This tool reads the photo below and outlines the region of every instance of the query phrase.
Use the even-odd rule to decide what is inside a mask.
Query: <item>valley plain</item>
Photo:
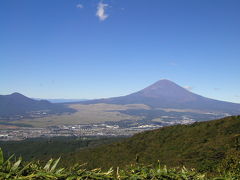
[[[164,126],[174,124],[186,124],[191,123],[197,121],[204,121],[224,117],[229,114],[218,112],[210,112],[198,110],[190,109],[179,109],[157,108],[152,108],[149,106],[142,104],[130,104],[124,105],[110,104],[106,104],[102,103],[100,104],[91,104],[87,105],[81,104],[68,104],[67,106],[75,110],[76,112],[69,114],[54,115],[50,115],[45,117],[35,118],[29,118],[23,119],[16,121],[10,121],[9,124],[18,124],[29,125],[33,127],[45,127],[62,125],[93,124],[106,123],[119,125],[120,124],[125,124],[125,127],[137,125],[158,124]],[[126,123],[120,123],[122,122],[128,122]]]
[[[45,117],[41,118],[27,119],[23,119],[19,121],[12,121],[12,123],[20,123],[32,125],[34,127],[44,127],[60,125],[69,125],[84,124],[103,123],[107,121],[111,121],[115,122],[123,120],[130,119],[134,121],[140,120],[142,118],[138,116],[133,116],[125,114],[118,112],[118,111],[130,109],[149,109],[149,107],[148,106],[139,104],[135,105],[120,105],[98,104],[86,105],[78,104],[71,104],[67,105],[67,106],[77,111],[76,112],[71,114],[56,115],[52,115]]]

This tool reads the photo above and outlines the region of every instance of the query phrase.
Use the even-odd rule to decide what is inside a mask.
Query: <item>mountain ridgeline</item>
[[[6,95],[0,95],[0,114],[1,118],[8,118],[14,116],[24,116],[29,113],[38,111],[43,112],[47,114],[57,114],[74,112],[74,110],[69,108],[64,105],[60,104],[53,104],[46,100],[35,100],[27,97],[19,93],[12,93],[14,94]]]
[[[223,112],[228,113],[232,115],[236,115],[240,114],[240,104],[233,103],[227,102],[211,99],[195,94],[176,84],[168,80],[161,80],[157,82],[144,89],[126,96],[116,97],[104,99],[99,99],[82,102],[78,103],[87,104],[105,103],[110,104],[144,104],[148,105],[153,108],[166,108],[185,109],[204,110],[209,112],[213,111],[214,112]]]

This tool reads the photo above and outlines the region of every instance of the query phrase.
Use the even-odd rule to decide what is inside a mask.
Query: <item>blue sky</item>
[[[0,94],[8,94],[14,92],[20,92],[30,97],[49,98],[98,98],[125,95],[141,89],[163,78],[171,80],[182,86],[190,88],[193,92],[212,98],[240,103],[240,19],[240,0],[234,0],[94,0],[0,0]]]

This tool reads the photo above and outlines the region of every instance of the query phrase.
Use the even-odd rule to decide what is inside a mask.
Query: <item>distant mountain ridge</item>
[[[50,103],[49,101],[45,100],[35,100],[27,97],[19,93],[13,93],[9,95],[0,95],[0,116],[3,117],[7,117],[14,116],[18,115],[21,116],[33,111],[45,111],[49,113],[49,114],[56,113],[69,112],[73,112],[73,110],[62,105]]]
[[[165,79],[157,82],[139,91],[125,96],[109,98],[105,99],[99,99],[82,102],[79,103],[86,104],[104,103],[115,104],[145,104],[151,107],[156,108],[167,108],[188,109],[205,110],[209,111],[224,112],[229,113],[233,115],[236,114],[240,114],[240,104],[221,101],[208,98],[195,94],[191,92],[171,81]]]
[[[70,103],[75,102],[86,101],[89,99],[46,99],[38,98],[34,98],[32,99],[39,100],[46,100],[52,103]]]

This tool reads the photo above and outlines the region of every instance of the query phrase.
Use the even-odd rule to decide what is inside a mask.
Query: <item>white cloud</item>
[[[77,3],[76,8],[82,9],[84,6],[82,4],[78,4]]]
[[[185,89],[189,91],[191,91],[193,88],[194,87],[188,86],[184,86]]]
[[[108,4],[105,4],[101,2],[99,2],[97,9],[96,16],[98,17],[100,21],[104,21],[107,17],[108,19],[108,16],[105,11],[106,7],[108,7]]]

